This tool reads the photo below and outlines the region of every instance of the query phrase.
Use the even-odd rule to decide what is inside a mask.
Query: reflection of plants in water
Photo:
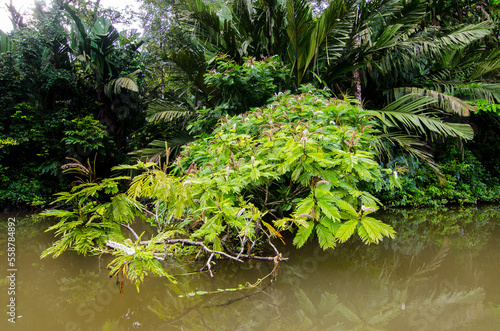
[[[402,318],[407,322],[405,324],[416,330],[453,330],[459,327],[471,325],[487,314],[487,310],[483,305],[483,301],[485,297],[484,289],[479,288],[466,291],[448,290],[444,289],[437,293],[433,291],[429,293],[427,297],[419,297],[412,299],[406,307],[408,314]]]
[[[161,329],[182,329],[205,330],[253,330],[257,327],[265,325],[266,315],[261,313],[264,310],[269,306],[266,300],[261,300],[256,297],[263,292],[256,290],[245,295],[230,293],[225,295],[223,304],[220,297],[217,299],[209,295],[192,297],[188,300],[179,298],[167,291],[167,294],[160,299],[156,297],[153,300],[153,304],[148,307],[156,316],[162,320]],[[249,309],[249,300],[251,300],[251,309]],[[233,323],[228,323],[228,321],[233,321]]]
[[[471,330],[492,330],[490,331],[498,330],[498,326],[500,325],[500,304],[495,305],[490,303],[489,307],[488,307],[491,312],[490,316],[477,322]]]
[[[477,325],[494,325],[499,319],[484,302],[497,302],[496,295],[486,291],[475,283],[473,278],[484,272],[495,274],[476,261],[470,268],[463,268],[463,256],[482,256],[488,242],[496,240],[491,234],[498,222],[498,208],[484,208],[484,212],[475,208],[467,210],[434,211],[403,211],[387,213],[384,217],[392,217],[394,226],[399,227],[398,238],[384,246],[368,247],[354,243],[346,245],[334,251],[309,250],[290,253],[295,257],[292,263],[282,265],[282,278],[271,287],[265,289],[264,293],[233,302],[234,294],[228,293],[218,296],[206,295],[180,300],[175,293],[157,300],[149,308],[166,323],[161,325],[169,328],[222,329],[229,323],[231,329],[298,330],[433,330],[476,329]],[[231,303],[226,306],[220,306],[221,298]],[[487,250],[490,261],[497,256]],[[484,330],[496,330],[487,326]],[[184,288],[181,293],[188,293]]]
[[[387,324],[398,315],[400,309],[397,304],[390,302],[387,297],[381,299],[376,305],[370,304],[366,306],[361,310],[356,307],[351,307],[340,302],[337,295],[326,292],[322,292],[320,302],[316,306],[302,289],[295,290],[295,295],[301,308],[296,313],[298,325],[297,329],[304,330],[342,330],[346,329],[353,330],[372,330],[379,329]]]
[[[395,227],[398,233],[397,238],[386,243],[393,249],[407,255],[412,254],[418,254],[422,249],[430,244],[436,244],[441,245],[446,238],[453,239],[453,245],[457,248],[479,251],[489,239],[491,232],[496,226],[500,224],[499,210],[497,206],[487,206],[479,209],[474,207],[464,208],[423,209],[417,210],[412,209],[390,210],[379,216]]]
[[[9,213],[0,215],[0,239],[0,247],[6,247],[8,226],[7,219],[15,219],[15,237],[17,242],[22,242],[22,248],[24,252],[37,252],[38,255],[42,249],[46,249],[45,245],[41,244],[42,241],[40,235],[46,226],[46,222],[44,223],[42,219],[36,214],[16,213]],[[2,249],[0,252],[0,256],[4,255],[6,252]],[[47,235],[47,244],[52,241]]]
[[[124,327],[120,326],[120,324],[119,320],[107,320],[103,326],[102,325],[101,331],[121,331],[125,330]]]
[[[444,330],[448,329],[497,330],[500,320],[500,292],[495,277],[500,256],[500,239],[491,232],[498,223],[498,206],[444,211],[390,211],[383,215],[385,223],[391,220],[399,232],[396,240],[369,247],[353,242],[331,251],[314,250],[315,244],[296,252],[291,246],[291,263],[280,264],[281,277],[268,288],[264,283],[259,289],[179,298],[179,295],[200,291],[209,292],[221,289],[235,288],[240,284],[261,278],[272,269],[272,262],[233,263],[219,262],[217,279],[211,281],[206,273],[185,275],[191,270],[198,270],[202,262],[189,265],[168,260],[168,273],[179,279],[179,284],[164,284],[161,279],[145,283],[140,295],[130,300],[129,293],[122,298],[119,294],[119,287],[112,281],[96,284],[98,275],[84,270],[93,270],[97,273],[96,262],[91,269],[83,267],[81,258],[74,255],[68,255],[56,260],[35,260],[43,269],[33,266],[27,255],[21,259],[26,265],[22,275],[35,274],[19,286],[20,293],[26,298],[29,291],[35,293],[29,307],[37,307],[38,315],[50,315],[56,326],[78,325],[83,329],[121,330],[133,327],[125,312],[132,311],[142,326],[148,329],[237,330],[253,329],[272,330],[320,330],[335,329],[346,330],[374,328],[392,330]],[[33,253],[42,250],[36,246],[50,237],[37,237],[29,241],[31,229],[18,232],[18,238],[23,240],[23,251]],[[45,295],[38,288],[55,288],[58,295]],[[138,302],[136,298],[144,298],[144,304]],[[114,306],[114,315],[107,312]],[[102,325],[108,317],[112,320]]]
[[[63,277],[57,281],[61,291],[69,293],[66,296],[68,304],[69,303],[87,302],[95,298],[98,292],[102,291],[102,284],[98,280],[99,275],[91,271],[84,272],[80,269],[80,274],[75,277]]]
[[[296,313],[296,330],[409,330],[452,330],[474,323],[480,318],[485,316],[486,312],[482,304],[484,293],[483,289],[478,288],[468,291],[448,291],[444,290],[440,293],[433,292],[427,297],[421,297],[413,299],[407,305],[397,302],[406,298],[406,292],[395,290],[388,295],[382,290],[380,300],[372,300],[368,299],[364,305],[358,305],[351,303],[342,303],[337,295],[326,292],[322,293],[320,303],[314,304],[303,290],[298,289],[295,293],[300,308]]]
[[[294,291],[299,308],[293,316],[297,316],[292,324],[300,326],[296,329],[307,330],[400,330],[404,329],[419,330],[449,330],[469,325],[487,314],[487,309],[482,305],[486,295],[481,287],[468,290],[460,290],[454,285],[442,282],[436,282],[437,277],[436,273],[445,261],[449,250],[449,244],[445,244],[429,263],[422,264],[413,271],[408,277],[398,279],[394,275],[399,263],[396,259],[393,265],[387,265],[382,269],[382,273],[377,278],[373,277],[367,283],[365,278],[359,280],[359,293],[353,293],[351,285],[347,291],[342,286],[344,281],[336,279],[339,284],[335,295],[329,291],[322,291],[319,301],[310,297],[301,288]]]
[[[147,307],[156,317],[162,321],[160,325],[162,329],[225,330],[253,330],[264,325],[269,321],[268,311],[272,304],[272,297],[267,294],[277,270],[279,264],[275,264],[275,269],[259,267],[253,270],[256,273],[265,275],[252,280],[255,283],[231,287],[227,285],[239,279],[234,279],[234,274],[221,274],[216,283],[206,283],[208,275],[198,274],[199,278],[193,278],[187,281],[176,284],[166,284],[166,290],[159,296],[155,296]]]

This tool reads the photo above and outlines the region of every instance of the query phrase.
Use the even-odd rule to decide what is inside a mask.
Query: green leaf
[[[308,221],[308,227],[300,226],[295,237],[293,241],[293,244],[298,248],[302,247],[307,241],[313,232],[315,226],[314,221]]]
[[[319,242],[321,248],[324,249],[331,248],[335,248],[336,243],[335,236],[331,233],[329,229],[321,224],[317,224],[316,227],[316,232],[318,239],[318,244]]]
[[[385,236],[392,238],[396,237],[395,236],[395,232],[391,226],[383,223],[381,221],[371,217],[363,217],[360,223],[361,223],[358,229],[358,233],[363,241],[366,243],[379,243],[383,238]]]
[[[323,213],[329,218],[334,221],[341,219],[336,206],[337,201],[332,197],[329,195],[325,194],[317,198],[317,203]]]
[[[336,234],[336,238],[342,243],[346,242],[353,234],[356,229],[358,225],[358,220],[354,219],[348,221],[343,223],[339,228]]]
[[[347,212],[350,216],[355,217],[357,217],[357,212],[351,204],[343,200],[340,199],[336,201],[337,206],[341,208],[343,211]]]
[[[135,218],[137,209],[135,203],[131,200],[124,194],[120,194],[115,196],[111,199],[112,204],[110,206],[112,214],[112,219],[117,222],[127,224],[133,222]]]
[[[311,195],[303,199],[298,203],[294,213],[295,217],[297,217],[296,215],[306,214],[310,214],[311,213],[311,209],[313,208],[315,204],[314,197]]]

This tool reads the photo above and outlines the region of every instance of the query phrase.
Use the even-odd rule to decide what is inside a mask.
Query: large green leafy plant
[[[377,243],[385,236],[393,236],[393,229],[366,215],[377,209],[377,199],[358,187],[363,183],[377,183],[383,175],[374,159],[375,154],[373,147],[377,140],[370,115],[348,101],[330,100],[306,90],[302,95],[283,94],[268,106],[231,118],[224,118],[221,125],[209,138],[189,145],[178,160],[178,175],[186,174],[185,184],[189,186],[199,206],[194,214],[202,213],[201,226],[193,235],[211,242],[220,249],[224,245],[222,238],[234,238],[241,241],[252,241],[259,237],[259,232],[267,228],[272,235],[286,229],[296,232],[293,243],[300,248],[315,233],[322,248],[333,248],[338,241],[344,242],[356,231],[365,243]]]
[[[366,243],[378,243],[385,237],[395,237],[393,228],[368,215],[377,209],[377,198],[360,188],[380,184],[382,177],[388,176],[394,180],[392,173],[381,171],[374,159],[377,136],[369,113],[348,101],[329,99],[311,87],[305,87],[300,95],[280,94],[273,103],[237,116],[224,118],[212,135],[189,144],[177,159],[170,175],[167,168],[150,163],[116,167],[116,170],[132,170],[141,172],[132,178],[127,193],[117,194],[117,179],[103,180],[100,184],[92,183],[81,184],[70,192],[62,193],[58,199],[77,206],[76,211],[50,211],[45,214],[61,217],[62,221],[52,227],[63,238],[43,254],[56,256],[68,249],[86,253],[110,252],[109,247],[121,256],[112,262],[112,273],[125,272],[138,284],[148,271],[157,274],[166,275],[158,265],[165,253],[180,244],[196,246],[209,255],[206,268],[210,270],[213,257],[222,256],[239,261],[243,258],[257,258],[277,261],[285,260],[272,241],[277,237],[284,242],[283,232],[293,232],[293,245],[300,247],[315,236],[323,249],[334,248],[338,242],[345,242],[356,233]],[[129,225],[138,215],[144,215],[156,229],[157,233],[149,240],[137,235]],[[111,195],[109,203],[97,198],[99,191]],[[123,230],[131,232],[135,241],[118,234]],[[260,256],[267,248],[274,252],[271,257]]]

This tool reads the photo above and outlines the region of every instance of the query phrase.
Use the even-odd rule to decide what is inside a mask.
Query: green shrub
[[[411,156],[399,156],[385,166],[398,172],[401,188],[397,190],[390,189],[388,183],[378,195],[386,206],[407,206],[420,207],[427,206],[434,207],[449,204],[475,204],[481,202],[490,202],[499,201],[500,187],[498,180],[489,174],[471,151],[466,149],[462,152],[452,140],[448,142],[437,146],[436,151],[440,154],[435,158],[445,179],[445,181],[439,180],[436,174],[430,167]]]
[[[216,58],[213,63],[210,70],[205,76],[205,83],[208,89],[212,91],[210,98],[217,107],[211,108],[204,108],[199,111],[199,118],[190,127],[193,133],[211,132],[215,125],[218,119],[227,115],[236,115],[247,111],[253,107],[259,107],[265,105],[270,98],[290,85],[290,72],[276,56],[257,61],[253,58],[244,58],[245,62],[240,65],[224,54]]]
[[[378,182],[383,175],[374,159],[375,154],[373,146],[377,138],[371,121],[358,106],[351,105],[349,101],[329,100],[310,87],[304,87],[301,95],[282,94],[271,104],[231,118],[227,116],[221,120],[221,124],[210,137],[190,144],[178,159],[177,174],[187,176],[185,183],[199,203],[198,210],[190,216],[203,224],[193,235],[211,242],[220,250],[222,237],[238,237],[243,230],[249,238],[256,238],[261,221],[267,220],[267,224],[281,230],[288,229],[296,232],[294,244],[300,248],[315,233],[322,248],[334,247],[337,241],[345,241],[356,231],[366,243],[377,242],[384,236],[392,236],[392,229],[372,218],[365,216],[377,208],[377,199],[370,194],[359,189],[360,184]]]
[[[272,242],[273,237],[285,241],[282,233],[290,231],[294,234],[293,244],[299,248],[315,236],[322,249],[332,248],[357,234],[364,243],[378,243],[385,237],[395,237],[393,228],[370,216],[378,208],[378,200],[369,193],[360,189],[361,185],[376,185],[385,174],[375,161],[374,145],[378,137],[368,113],[346,101],[325,98],[319,91],[307,86],[301,95],[281,94],[271,104],[237,116],[223,118],[215,132],[205,139],[200,139],[186,146],[177,160],[172,175],[167,172],[168,168],[152,162],[118,166],[115,170],[133,170],[140,173],[132,177],[127,193],[119,193],[119,177],[85,182],[68,192],[59,193],[57,202],[74,205],[74,210],[48,210],[45,215],[59,217],[62,221],[51,227],[61,238],[42,254],[56,257],[66,250],[73,250],[85,254],[112,253],[117,256],[110,264],[112,276],[120,272],[138,285],[149,272],[171,278],[161,267],[166,252],[178,251],[181,243],[200,247],[210,254],[206,266],[209,270],[214,256],[225,256],[237,260],[254,257],[254,251],[262,252],[266,248],[275,251],[275,257],[261,257],[276,262],[284,259]],[[146,218],[157,230],[146,242],[127,225],[140,218]],[[131,232],[134,240],[121,233],[124,229]]]

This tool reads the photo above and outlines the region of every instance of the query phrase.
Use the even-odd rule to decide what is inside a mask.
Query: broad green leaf
[[[363,217],[360,223],[361,223],[358,229],[358,233],[362,239],[364,241],[368,243],[378,243],[382,240],[384,236],[387,236],[394,239],[395,231],[390,226],[374,218],[370,217]]]
[[[340,219],[340,216],[337,209],[336,204],[337,201],[330,196],[325,194],[317,198],[317,203],[323,213],[329,218],[334,221]]]
[[[342,243],[346,242],[353,234],[356,229],[358,225],[358,220],[354,219],[348,221],[343,223],[339,228],[336,234],[336,238]]]
[[[317,224],[316,227],[316,232],[319,244],[322,249],[333,248],[335,247],[336,243],[335,236],[331,233],[329,229],[321,224]]]
[[[357,212],[351,204],[343,200],[340,199],[336,201],[337,206],[341,208],[343,211],[347,212],[350,216],[355,217],[357,217]]]
[[[295,237],[293,241],[293,244],[298,248],[300,248],[306,243],[310,236],[313,232],[315,226],[314,221],[308,221],[308,227],[300,226]]]
[[[111,199],[112,204],[108,207],[111,207],[113,220],[120,223],[125,223],[127,224],[133,222],[136,215],[136,211],[137,209],[135,205],[134,201],[130,200],[125,194],[119,194]]]
[[[293,219],[293,221],[294,223],[304,227],[308,227],[309,225],[307,221],[303,219],[299,218],[297,218]]]
[[[295,215],[307,214],[311,214],[311,209],[315,206],[314,197],[311,195],[303,199],[298,203],[294,213],[295,217],[298,217]]]
[[[342,223],[333,220],[324,216],[319,218],[319,223],[325,227],[335,236]]]

